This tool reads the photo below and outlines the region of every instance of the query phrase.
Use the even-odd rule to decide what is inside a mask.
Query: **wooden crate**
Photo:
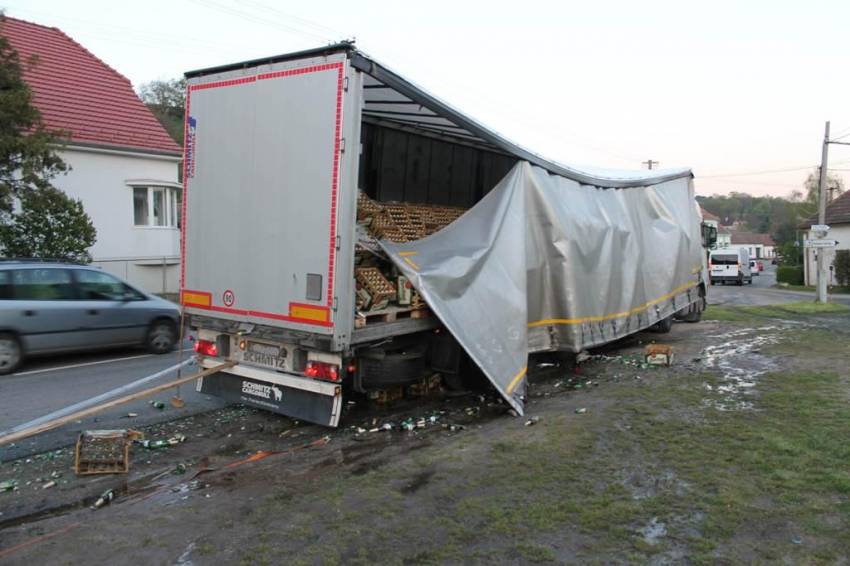
[[[366,289],[371,296],[373,305],[378,305],[386,302],[396,297],[397,293],[395,286],[388,281],[378,267],[359,267],[355,269],[355,280]]]
[[[129,447],[133,440],[142,438],[144,434],[133,430],[92,430],[83,432],[79,435],[75,450],[75,471],[77,475],[109,474],[124,473],[129,472]]]

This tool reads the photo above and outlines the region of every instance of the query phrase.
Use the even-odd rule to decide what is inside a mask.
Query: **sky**
[[[373,1],[275,2],[271,0],[146,0],[142,2],[117,2],[113,0],[0,0],[6,15],[58,27],[137,85],[148,81],[182,76],[185,71],[309,48],[354,37],[359,48],[442,99],[531,150],[570,165],[638,169],[650,158],[662,167],[692,167],[698,195],[725,194],[735,190],[756,195],[788,196],[820,162],[825,120],[831,120],[833,138],[850,143],[850,42],[847,38],[850,1],[830,1],[642,1],[545,2]],[[850,146],[830,145],[830,168],[850,186]]]

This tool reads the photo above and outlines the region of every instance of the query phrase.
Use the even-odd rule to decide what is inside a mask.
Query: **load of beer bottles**
[[[394,202],[386,203],[375,201],[360,190],[358,197],[357,216],[359,238],[355,253],[356,307],[358,311],[373,311],[385,309],[392,305],[415,309],[426,306],[410,282],[384,254],[374,240],[386,240],[397,243],[412,242],[426,237],[440,230],[461,216],[466,210],[458,207]]]

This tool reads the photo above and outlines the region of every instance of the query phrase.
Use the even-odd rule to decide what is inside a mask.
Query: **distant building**
[[[838,284],[834,276],[833,262],[836,250],[850,250],[850,190],[828,203],[826,209],[826,225],[831,226],[827,237],[838,242],[835,248],[818,250],[811,248],[806,248],[804,252],[804,272],[806,285],[816,285],[817,279],[816,259],[818,253],[825,253],[829,274],[828,285]],[[805,239],[811,239],[815,237],[810,230],[811,225],[819,224],[817,215],[814,215],[798,227],[805,232]]]
[[[727,247],[730,249],[747,249],[751,259],[770,259],[775,257],[775,243],[769,234],[735,231],[730,231],[730,243]]]
[[[717,248],[728,248],[731,244],[731,232],[725,227],[721,226],[718,230],[717,241]]]
[[[182,151],[135,93],[130,81],[58,29],[4,16],[0,22],[0,32],[18,53],[23,66],[23,78],[32,91],[34,103],[48,129],[66,131],[71,139],[58,153],[72,167],[68,175],[56,177],[54,184],[70,196],[81,200],[97,231],[97,241],[90,251],[96,264],[152,292],[177,292],[180,255],[180,217],[181,187],[178,183],[178,169]]]

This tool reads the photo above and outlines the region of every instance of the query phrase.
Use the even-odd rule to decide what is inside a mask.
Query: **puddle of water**
[[[762,347],[778,343],[783,327],[774,325],[755,328],[746,328],[708,336],[709,338],[720,339],[721,343],[706,347],[701,354],[706,367],[719,370],[722,382],[716,386],[705,383],[705,389],[721,393],[722,400],[705,400],[703,404],[721,410],[750,410],[754,408],[752,401],[747,399],[757,384],[760,376],[777,368],[775,361],[759,352]]]
[[[639,532],[643,537],[644,540],[647,544],[654,545],[658,543],[660,538],[666,536],[667,532],[665,523],[659,521],[657,517],[653,517],[647,525],[639,530]]]

